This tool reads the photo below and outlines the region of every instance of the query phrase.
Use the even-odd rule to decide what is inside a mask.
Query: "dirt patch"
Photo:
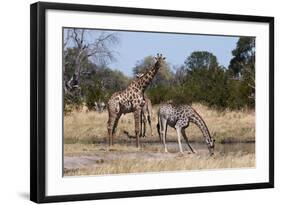
[[[96,153],[90,154],[92,155],[72,156],[65,156],[64,159],[64,168],[68,170],[69,169],[74,169],[86,167],[90,165],[93,166],[101,166],[101,165],[109,163],[114,160],[123,159],[125,158],[129,160],[131,159],[152,160],[158,160],[174,158],[179,157],[182,155],[178,153],[168,153],[146,152],[121,152],[109,151],[111,152]]]

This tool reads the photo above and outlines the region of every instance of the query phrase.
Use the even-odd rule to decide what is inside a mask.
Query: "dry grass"
[[[101,146],[90,145],[84,145],[83,151],[81,146],[71,145],[67,145],[65,152],[68,157],[72,156],[73,162],[77,161],[78,166],[72,165],[70,166],[66,163],[64,172],[65,176],[88,175],[113,174],[127,173],[148,172],[174,171],[187,170],[217,169],[224,168],[232,168],[255,167],[255,153],[237,152],[231,152],[227,154],[216,152],[214,156],[209,156],[208,152],[202,152],[199,154],[188,154],[185,152],[183,156],[176,152],[165,153],[157,151],[151,151],[151,149],[136,150],[136,148],[131,147],[128,149],[119,145],[115,145],[113,151],[106,151],[101,148]],[[84,164],[80,162],[85,157],[86,152],[88,154],[87,159],[92,158],[95,159]],[[76,153],[72,153],[75,149]]]
[[[222,112],[214,110],[200,104],[194,104],[192,107],[203,117],[213,137],[218,142],[226,143],[227,142],[251,142],[255,141],[255,112],[251,110],[239,111],[224,111]],[[103,142],[106,140],[107,132],[106,128],[107,124],[108,116],[107,112],[99,113],[92,111],[85,113],[76,111],[64,117],[64,135],[65,143],[90,143]],[[124,141],[128,140],[128,136],[123,132],[126,131],[133,135],[134,133],[134,120],[132,114],[128,114],[120,118],[115,141]],[[188,136],[191,141],[202,142],[203,138],[200,130],[195,125],[191,124],[186,130]],[[153,106],[152,124],[154,137],[149,137],[141,140],[145,141],[158,141],[158,136],[156,128],[157,120],[157,112],[158,106]],[[168,140],[176,140],[176,133],[173,128],[168,128]],[[149,129],[146,133],[150,135]]]

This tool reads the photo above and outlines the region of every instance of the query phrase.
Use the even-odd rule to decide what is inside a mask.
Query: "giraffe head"
[[[155,62],[155,67],[160,67],[164,65],[166,57],[163,57],[163,55],[158,53],[157,54],[156,58],[155,56],[156,64]]]

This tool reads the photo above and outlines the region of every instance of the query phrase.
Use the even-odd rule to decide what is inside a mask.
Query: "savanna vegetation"
[[[202,117],[206,123],[210,131],[211,135],[215,138],[217,143],[228,143],[251,142],[255,142],[255,112],[252,110],[235,111],[229,110],[221,111],[213,109],[201,104],[192,104],[192,106]],[[100,113],[93,111],[86,113],[75,111],[64,117],[64,136],[65,144],[74,144],[72,143],[86,144],[101,143],[106,141],[108,113],[104,112]],[[125,142],[134,137],[134,119],[132,114],[127,114],[122,116],[119,122],[116,136],[119,136],[114,140],[121,142]],[[153,106],[152,115],[153,138],[151,135],[149,127],[146,132],[147,137],[141,140],[143,142],[160,142],[156,128],[157,120],[157,112],[158,106]],[[200,143],[203,142],[203,137],[201,131],[193,124],[191,124],[187,129],[187,134],[191,142],[196,142]],[[173,128],[168,129],[167,140],[177,142],[177,134]],[[135,138],[131,141],[135,142]]]

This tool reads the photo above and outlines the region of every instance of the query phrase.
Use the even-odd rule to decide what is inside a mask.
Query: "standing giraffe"
[[[143,107],[145,103],[144,96],[144,92],[155,76],[159,69],[163,66],[165,58],[161,55],[157,54],[156,61],[154,65],[142,76],[132,81],[129,85],[125,90],[114,93],[110,98],[107,105],[109,117],[108,122],[108,127],[109,146],[113,145],[113,139],[115,136],[116,130],[117,124],[118,126],[118,121],[121,115],[124,114],[133,112],[134,114],[135,125],[136,145],[139,149],[140,144],[139,139],[140,135],[141,121],[141,112]]]
[[[189,105],[178,105],[178,106],[171,104],[164,104],[160,106],[158,113],[158,122],[157,127],[159,138],[163,141],[165,152],[167,152],[166,142],[166,138],[167,128],[168,125],[176,129],[177,133],[180,152],[183,153],[181,143],[181,137],[183,137],[191,151],[194,153],[194,151],[190,144],[186,135],[185,130],[189,125],[189,122],[196,124],[201,131],[204,137],[210,153],[212,156],[214,152],[214,142],[204,121],[200,115]]]

